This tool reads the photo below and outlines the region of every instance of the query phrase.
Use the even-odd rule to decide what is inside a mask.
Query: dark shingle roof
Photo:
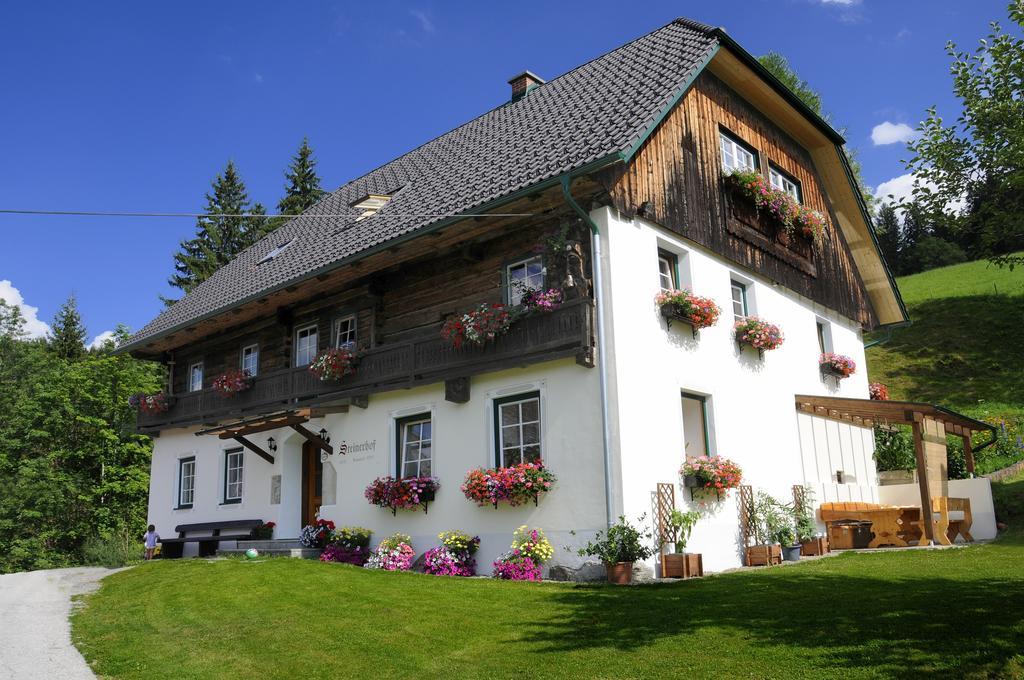
[[[385,242],[443,220],[421,215],[453,215],[465,212],[615,154],[622,154],[641,141],[711,56],[719,42],[711,27],[686,19],[680,19],[550,81],[515,102],[506,103],[347,184],[242,253],[139,331],[122,350],[137,348],[150,340],[322,271]],[[394,194],[392,200],[374,216],[355,222],[358,212],[349,205],[368,194]],[[289,248],[269,262],[256,266],[263,255],[292,238]]]

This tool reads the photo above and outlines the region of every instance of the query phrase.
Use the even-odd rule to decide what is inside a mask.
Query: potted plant
[[[722,310],[712,299],[697,296],[687,290],[674,290],[672,291],[663,291],[656,296],[655,302],[658,306],[663,317],[671,324],[671,320],[679,320],[692,326],[694,337],[699,329],[710,327],[716,323]]]
[[[850,357],[829,352],[825,352],[820,355],[819,360],[819,367],[822,374],[828,376],[832,376],[838,379],[844,379],[853,375],[856,371],[856,364]]]
[[[701,456],[687,459],[680,469],[684,487],[691,489],[691,499],[695,490],[714,492],[720,497],[721,493],[740,486],[742,479],[742,470],[737,464],[730,460],[719,456]]]
[[[782,545],[791,545],[795,540],[792,513],[786,506],[767,493],[759,490],[747,510],[748,533],[753,537],[755,544],[746,548],[746,566],[767,566],[782,563]]]
[[[251,538],[258,540],[268,540],[272,539],[273,531],[276,525],[273,521],[268,522],[262,522],[259,526],[255,527],[251,530]]]
[[[666,530],[671,539],[663,547],[664,552],[662,558],[662,577],[669,578],[685,578],[703,575],[702,556],[698,553],[685,553],[685,547],[694,527],[701,517],[700,513],[693,511],[683,512],[674,508],[670,513],[666,523]]]
[[[577,551],[579,556],[596,556],[606,567],[608,582],[617,585],[627,585],[632,583],[634,562],[650,558],[655,552],[648,542],[652,540],[652,534],[643,532],[629,523],[624,516],[619,516],[619,522],[604,531],[598,531],[593,540]],[[645,516],[641,516],[639,522],[643,522]]]
[[[813,509],[815,496],[812,489],[804,485],[801,503],[794,502],[794,510],[796,535],[800,545],[800,555],[805,556],[813,556],[826,554],[829,550],[827,539],[817,534],[817,525]]]

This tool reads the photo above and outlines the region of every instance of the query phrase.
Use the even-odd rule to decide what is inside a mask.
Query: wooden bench
[[[847,520],[867,521],[872,523],[871,530],[874,535],[869,545],[872,548],[888,545],[904,547],[908,545],[900,535],[903,530],[901,524],[902,509],[897,506],[891,506],[860,502],[833,502],[820,504],[819,511],[820,518],[825,523],[829,533],[830,542],[836,547],[842,544],[833,540],[832,523]]]
[[[262,524],[262,520],[255,519],[251,520],[227,520],[216,522],[185,524],[176,526],[175,530],[178,534],[177,538],[161,538],[161,557],[168,558],[182,558],[185,543],[199,542],[199,557],[211,556],[217,552],[220,540],[236,540],[248,538],[252,529]],[[244,531],[245,532],[229,535],[222,535],[221,531]],[[189,536],[190,533],[199,533],[203,535]]]
[[[934,497],[931,502],[932,508],[933,533],[936,542],[942,545],[952,545],[958,536],[962,537],[965,542],[974,542],[970,530],[973,523],[970,498]],[[917,531],[923,532],[923,522],[918,519],[914,524]]]

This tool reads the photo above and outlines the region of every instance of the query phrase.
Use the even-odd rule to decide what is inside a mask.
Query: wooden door
[[[302,501],[302,522],[303,526],[311,524],[316,520],[322,501],[323,475],[323,465],[320,459],[320,450],[308,442],[303,445]]]

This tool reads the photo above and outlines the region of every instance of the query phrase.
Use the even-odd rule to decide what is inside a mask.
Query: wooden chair
[[[961,536],[965,542],[974,542],[970,532],[972,521],[970,498],[934,497],[931,501],[931,520],[933,524],[933,533],[935,541],[942,545],[953,545],[957,536]],[[922,530],[922,541],[923,539],[923,522],[919,520],[913,523]]]

